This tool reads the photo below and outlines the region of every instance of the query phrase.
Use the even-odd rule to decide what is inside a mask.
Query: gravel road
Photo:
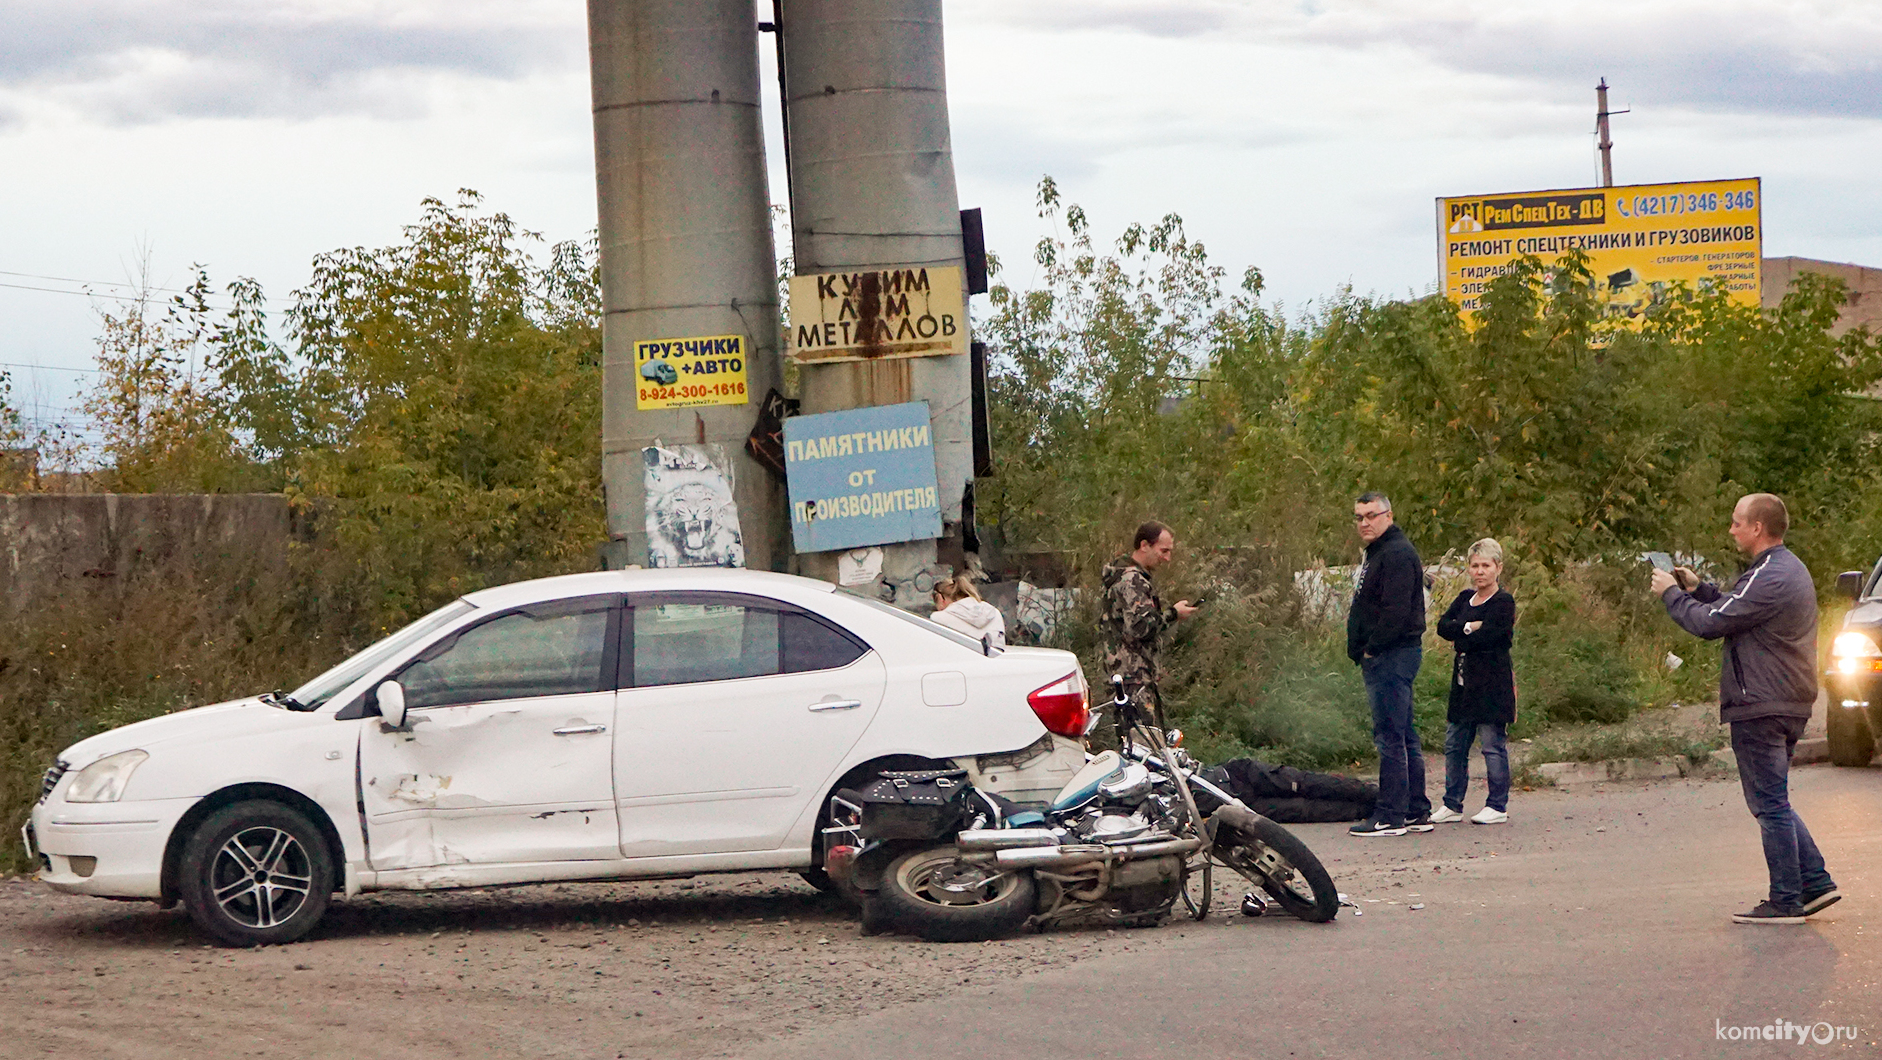
[[[1188,934],[1278,926],[1236,917],[1137,930],[1071,929],[983,944],[943,946],[890,937],[863,937],[843,908],[790,874],[769,873],[632,884],[567,884],[426,894],[388,893],[338,900],[313,938],[291,946],[236,951],[206,946],[180,910],[57,895],[27,878],[0,879],[0,988],[11,1042],[4,1055],[119,1057],[153,1060],[232,1056],[456,1058],[682,1058],[738,1055],[743,1047],[889,1007],[994,984],[1096,956],[1170,945]],[[1239,902],[1240,888],[1218,879],[1221,900]]]

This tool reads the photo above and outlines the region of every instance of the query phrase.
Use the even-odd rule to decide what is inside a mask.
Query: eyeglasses
[[[1354,518],[1355,523],[1367,523],[1371,521],[1382,517],[1390,513],[1390,509],[1386,509],[1380,511],[1368,513],[1355,513]]]

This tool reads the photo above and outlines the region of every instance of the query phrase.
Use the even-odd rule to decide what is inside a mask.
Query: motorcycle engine
[[[1087,842],[1101,842],[1129,839],[1144,835],[1152,828],[1151,822],[1134,809],[1119,807],[1094,808],[1068,824],[1070,830]]]

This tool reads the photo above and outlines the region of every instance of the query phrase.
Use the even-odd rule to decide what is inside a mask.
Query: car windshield
[[[929,632],[946,638],[977,653],[985,654],[985,646],[981,641],[879,600],[844,589],[846,596]]]
[[[363,675],[389,658],[476,608],[461,598],[442,607],[342,662],[293,691],[289,696],[302,710],[316,710]]]

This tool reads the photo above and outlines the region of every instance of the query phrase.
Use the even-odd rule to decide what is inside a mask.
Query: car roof
[[[552,600],[596,594],[687,590],[754,593],[787,600],[807,594],[831,594],[836,587],[828,582],[781,573],[727,568],[698,567],[650,570],[638,569],[582,573],[530,580],[480,590],[466,595],[464,599],[480,609],[513,607]]]

